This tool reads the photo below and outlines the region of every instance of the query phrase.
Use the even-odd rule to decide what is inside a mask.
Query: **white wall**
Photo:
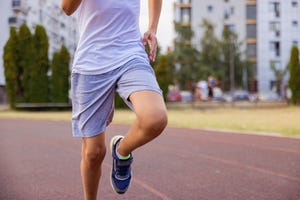
[[[257,65],[258,73],[258,88],[260,92],[269,91],[271,86],[271,80],[275,81],[274,75],[270,68],[270,63],[272,60],[277,62],[278,64],[277,68],[282,70],[286,67],[289,61],[290,55],[290,51],[294,41],[298,41],[298,48],[300,43],[300,1],[298,0],[298,8],[293,8],[291,2],[296,0],[280,0],[280,18],[275,18],[270,8],[270,1],[258,1],[258,14],[257,18],[258,24],[258,61]],[[270,23],[275,21],[280,23],[280,36],[275,38],[274,34],[270,30]],[[280,56],[275,56],[269,44],[274,41],[280,42]],[[294,27],[292,23],[294,21],[298,21],[298,27]],[[288,78],[288,74],[285,79],[285,85]]]
[[[232,0],[227,3],[223,1],[216,1],[196,0],[192,0],[192,29],[194,30],[195,36],[193,40],[193,45],[194,43],[199,50],[200,48],[200,41],[203,36],[203,29],[200,28],[200,23],[201,25],[203,19],[206,18],[215,25],[215,33],[217,37],[221,38],[224,24],[228,25],[231,24],[235,26],[235,30],[238,34],[240,42],[246,40],[246,28],[245,24],[246,18],[246,8],[244,0]],[[226,11],[230,12],[231,7],[234,11],[226,21],[224,18],[224,12]],[[212,10],[210,13],[207,7],[212,6]],[[245,42],[242,48],[245,49]]]
[[[0,30],[1,34],[0,41],[0,79],[0,85],[4,85],[5,83],[4,73],[3,60],[3,49],[6,42],[9,36],[8,17],[9,16],[11,15],[11,2],[6,0],[5,1],[1,0],[3,1],[0,1],[0,8],[1,12],[0,23]]]

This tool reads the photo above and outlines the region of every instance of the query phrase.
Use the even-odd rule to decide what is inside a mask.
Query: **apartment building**
[[[274,73],[270,69],[271,63],[275,63],[276,68],[283,70],[288,64],[290,57],[290,50],[293,45],[300,47],[300,0],[267,0],[269,1],[258,0],[257,3],[257,42],[257,69],[258,85],[259,89],[264,91],[272,89],[275,85],[275,80]],[[287,75],[282,86],[283,88],[286,84],[288,79],[288,75]]]
[[[184,26],[190,26],[194,32],[194,37],[191,42],[197,49],[201,50],[200,41],[203,35],[203,30],[199,27],[204,18],[212,22],[215,26],[215,33],[217,37],[221,37],[224,25],[228,26],[231,30],[237,33],[242,44],[242,52],[245,52],[244,57],[253,63],[253,69],[257,83],[257,87],[258,91],[263,92],[272,90],[276,84],[276,79],[270,67],[271,63],[275,63],[277,69],[284,69],[288,63],[291,46],[296,44],[299,48],[300,40],[300,0],[219,0],[215,1],[197,0],[177,0],[174,5],[175,15],[175,21],[179,22]],[[286,84],[288,77],[286,75],[282,88]]]
[[[66,16],[61,10],[59,6],[60,4],[60,0],[50,0],[52,1],[44,0],[6,0],[4,1],[0,1],[0,11],[1,15],[0,20],[0,28],[1,32],[0,45],[0,86],[2,86],[2,91],[5,84],[4,70],[3,63],[3,48],[9,37],[9,30],[11,26],[18,27],[25,22],[29,27],[33,34],[34,29],[37,24],[42,24],[45,28],[47,32],[49,39],[49,58],[51,58],[54,52],[60,49],[61,45],[65,44],[72,56],[75,50],[78,37],[78,33],[76,27],[75,20],[74,16],[70,17]],[[0,101],[1,103],[1,96]]]

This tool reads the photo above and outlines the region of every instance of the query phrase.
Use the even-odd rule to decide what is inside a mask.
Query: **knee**
[[[83,148],[82,155],[82,160],[91,168],[99,167],[101,164],[105,156],[106,152],[106,147],[94,147],[96,148],[84,149]]]
[[[167,112],[165,111],[163,111],[159,113],[158,121],[156,122],[155,122],[157,126],[161,133],[163,130],[164,130],[167,125],[168,121],[168,119]]]
[[[156,136],[160,135],[165,128],[168,122],[168,119],[166,110],[158,110],[156,111],[151,111],[150,113],[146,113],[142,118],[140,121],[140,127],[147,132],[156,137]]]

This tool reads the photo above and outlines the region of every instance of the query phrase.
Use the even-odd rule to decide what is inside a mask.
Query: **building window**
[[[247,5],[246,11],[247,19],[249,20],[256,19],[256,14],[257,16],[256,10],[256,6],[254,5]]]
[[[236,28],[234,24],[230,24],[228,25],[227,25],[229,30],[232,32],[235,32]]]
[[[224,19],[227,19],[225,20],[229,19],[229,18],[231,14],[231,9],[229,8],[225,8],[224,11]]]
[[[235,32],[236,30],[236,26],[233,24],[228,24],[224,25],[224,27],[225,28],[231,31],[231,32]]]
[[[293,46],[298,46],[298,42],[299,41],[295,40],[292,42]]]
[[[250,58],[255,58],[256,56],[256,44],[247,44],[247,52],[246,50],[247,54],[247,57]]]
[[[231,15],[234,15],[234,12],[235,10],[233,6],[231,8],[230,6],[230,11]]]
[[[280,61],[272,60],[270,62],[270,66],[273,65],[275,65],[273,66],[277,69],[280,69],[281,67]]]
[[[21,1],[19,0],[13,0],[12,3],[13,8],[14,7],[21,6]]]
[[[276,91],[276,89],[277,81],[275,80],[271,80],[270,83],[270,90],[272,91]]]
[[[188,4],[192,2],[189,0],[181,0],[180,3]]]
[[[275,17],[280,17],[280,3],[278,2],[270,2],[269,5],[271,14],[272,13],[274,13]]]
[[[298,7],[298,2],[296,1],[292,1],[292,7],[296,7],[294,8]]]
[[[294,20],[292,22],[292,26],[294,27],[298,27],[298,21]]]
[[[181,22],[185,23],[189,23],[191,21],[190,16],[191,18],[191,10],[188,8],[183,8],[181,11]]]
[[[225,20],[229,19],[230,16],[228,12],[225,11],[224,14],[224,19],[227,19]]]
[[[270,51],[273,52],[276,57],[279,57],[280,55],[280,42],[276,41],[277,42],[270,42]]]
[[[15,17],[9,17],[8,21],[10,25],[12,24],[16,24],[17,22],[17,18]]]
[[[207,6],[207,11],[210,13],[214,12],[213,11],[213,7],[214,6],[211,5]]]
[[[270,22],[269,27],[270,27],[270,31],[274,32],[277,37],[281,36],[280,35],[280,22]]]
[[[247,27],[247,38],[256,38],[257,35],[255,34],[257,34],[256,25],[257,24],[248,24]]]

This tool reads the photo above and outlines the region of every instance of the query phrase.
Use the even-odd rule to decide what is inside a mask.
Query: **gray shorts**
[[[132,109],[133,109],[131,102],[129,101],[129,97],[133,92],[145,90],[150,90],[162,94],[162,92],[156,80],[154,72],[150,65],[138,59],[135,59],[114,70],[107,73],[94,75],[87,75],[75,73],[72,73],[71,82],[72,108],[73,106],[72,115],[72,121],[73,137],[91,137],[99,134],[105,131],[106,128],[112,120],[114,112],[114,97],[116,91],[122,97],[125,103]]]

